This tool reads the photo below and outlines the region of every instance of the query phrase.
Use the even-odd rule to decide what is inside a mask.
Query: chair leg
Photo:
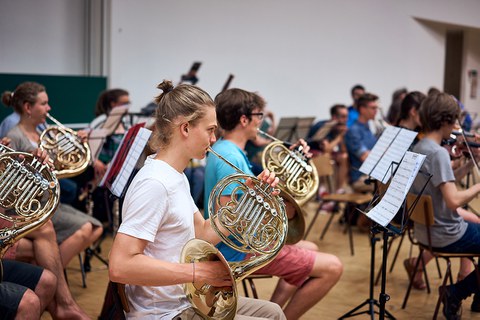
[[[86,282],[86,274],[83,261],[82,260],[82,256],[80,252],[78,255],[80,265],[80,269],[82,278],[82,287],[85,288],[87,287]]]
[[[411,290],[413,286],[414,277],[418,269],[420,261],[423,261],[422,256],[424,249],[420,249],[420,251],[416,261],[416,263],[411,275],[409,275],[409,285],[402,304],[402,309],[405,309]]]
[[[256,289],[253,279],[249,278],[248,277],[248,281],[249,281],[253,296],[253,298],[258,299],[258,295]]]
[[[310,232],[311,230],[311,229],[315,223],[316,220],[320,212],[323,201],[321,201],[320,200],[319,205],[311,222],[310,223],[308,228],[304,235],[303,239],[305,240]]]
[[[442,274],[440,265],[438,259],[438,257],[435,257],[436,264],[439,277],[439,279],[442,279]]]
[[[427,273],[427,269],[422,255],[421,264],[422,262],[423,273],[425,280],[426,287],[427,289],[427,293],[430,294],[431,292],[431,290],[429,282],[428,274]]]
[[[353,235],[351,226],[352,224],[353,214],[355,209],[356,208],[352,206],[352,209],[347,212],[346,210],[345,212],[347,215],[345,221],[346,224],[344,233],[345,232],[348,232],[349,240],[351,255],[354,256],[354,252]]]
[[[450,279],[452,285],[453,283],[453,278],[451,272],[451,262],[449,258],[445,258],[447,263],[447,268],[445,272],[445,276],[442,282],[441,286],[444,287],[446,284],[448,279]],[[437,319],[438,314],[440,306],[440,303],[443,299],[443,292],[440,292],[437,302],[435,310],[433,317],[434,320]]]
[[[337,212],[333,211],[330,213],[329,220],[328,218],[327,222],[324,227],[320,236],[320,240],[323,240],[324,237],[331,224],[336,213]]]
[[[248,290],[246,284],[246,279],[242,279],[242,284],[245,296],[246,297],[248,298],[249,296]]]

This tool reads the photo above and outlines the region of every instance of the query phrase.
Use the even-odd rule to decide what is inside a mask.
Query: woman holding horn
[[[157,87],[163,91],[155,100],[158,105],[156,113],[154,142],[157,153],[146,160],[144,166],[135,177],[127,192],[123,206],[123,221],[115,238],[110,255],[110,280],[127,284],[126,291],[131,311],[127,314],[127,318],[160,319],[201,319],[188,300],[181,285],[187,283],[203,283],[216,287],[232,286],[229,270],[220,262],[179,263],[182,249],[189,239],[199,238],[215,244],[221,240],[211,229],[210,220],[204,220],[194,203],[190,193],[188,182],[183,172],[191,158],[200,159],[204,158],[209,147],[216,139],[214,133],[217,127],[215,108],[213,102],[207,93],[198,87],[183,84],[173,88],[171,81],[164,81]],[[285,317],[278,305],[266,301],[242,298],[238,302],[237,319],[263,318],[268,319],[284,319]],[[279,182],[274,175],[265,170],[258,178],[274,186]]]
[[[40,142],[40,134],[37,129],[39,125],[44,124],[48,113],[51,109],[49,104],[47,92],[44,86],[35,82],[24,82],[19,85],[13,93],[4,93],[2,97],[3,103],[14,108],[14,109],[20,116],[20,120],[18,124],[9,131],[7,135],[11,140],[11,148],[18,151],[29,152],[37,148]],[[103,231],[102,225],[99,221],[83,213],[66,204],[60,204],[52,219],[53,224],[56,232],[62,259],[62,264],[65,268],[71,259],[84,250],[91,244],[99,238]]]

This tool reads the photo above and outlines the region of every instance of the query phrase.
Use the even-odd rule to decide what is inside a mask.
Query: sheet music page
[[[367,217],[384,227],[388,225],[400,209],[410,188],[424,161],[427,156],[420,154],[407,151],[388,188],[380,202],[367,213]]]
[[[371,177],[375,178],[385,184],[387,183],[391,176],[402,159],[406,151],[407,151],[417,135],[417,132],[402,128],[388,148],[383,155],[380,160],[371,173]]]
[[[396,136],[400,130],[400,128],[392,126],[388,126],[383,132],[379,139],[370,152],[366,160],[364,161],[359,169],[359,171],[369,176],[381,158]],[[382,180],[381,178],[377,180]]]
[[[118,154],[120,150],[120,148],[121,147],[118,147],[112,159],[108,165],[105,173],[98,185],[100,187],[104,187],[107,179],[110,175],[113,168],[112,164],[113,164],[118,156]],[[126,135],[124,135],[119,145],[120,146],[125,142]]]
[[[115,196],[120,197],[123,191],[126,186],[131,175],[147,143],[152,132],[148,129],[144,128],[140,128],[131,147],[123,164],[119,173],[112,184],[111,191]]]

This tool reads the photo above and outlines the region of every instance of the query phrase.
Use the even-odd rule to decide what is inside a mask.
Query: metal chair
[[[413,194],[407,194],[407,208],[410,208],[418,200],[412,211],[410,218],[414,223],[418,223],[426,226],[428,240],[428,244],[418,243],[420,249],[415,266],[410,277],[409,285],[402,305],[403,310],[406,306],[410,292],[413,285],[414,277],[419,268],[420,262],[422,262],[424,271],[426,270],[422,257],[424,251],[427,250],[436,258],[441,258],[445,260],[447,265],[447,268],[444,275],[441,286],[445,286],[447,284],[447,280],[450,280],[450,284],[453,284],[453,278],[451,268],[451,258],[467,258],[471,260],[478,272],[478,267],[474,258],[480,256],[478,253],[453,253],[437,251],[432,245],[430,230],[434,223],[434,213],[432,200],[429,195],[422,195],[419,197]],[[439,295],[433,317],[433,319],[436,319],[439,311],[440,303],[442,301],[444,292],[442,290]],[[428,278],[424,272],[424,274],[428,290],[429,288]]]
[[[348,193],[344,194],[330,194],[322,196],[319,200],[318,206],[314,216],[307,229],[303,238],[306,239],[321,211],[323,204],[332,201],[338,204],[342,203],[345,204],[345,208],[346,225],[345,232],[348,232],[351,252],[352,256],[354,254],[353,237],[351,227],[353,213],[356,207],[367,204],[371,201],[373,196],[371,194],[357,193]],[[326,155],[322,155],[312,158],[312,162],[316,167],[319,177],[327,181],[327,184],[331,184],[333,179],[334,169],[330,157]],[[320,235],[320,240],[323,239],[334,217],[338,212],[338,210],[334,210],[328,214],[330,214],[329,218]]]

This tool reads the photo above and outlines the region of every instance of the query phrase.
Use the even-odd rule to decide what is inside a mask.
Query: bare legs
[[[87,248],[100,237],[103,231],[102,227],[95,227],[90,223],[86,223],[71,236],[62,242],[59,247],[62,260],[62,264],[64,268],[68,265],[71,259]]]
[[[27,237],[20,240],[17,249],[17,258],[20,260],[31,260],[32,255],[37,264],[52,272],[57,278],[57,285],[54,298],[48,306],[47,309],[54,319],[89,319],[89,317],[82,311],[73,298],[66,282],[63,271],[63,266],[61,261],[60,254],[56,240],[56,236],[53,228],[53,224],[49,221],[42,227],[30,233]]]
[[[343,271],[343,266],[340,260],[336,256],[321,252],[316,252],[316,256],[313,268],[310,274],[310,278],[301,286],[297,288],[284,280],[280,279],[270,301],[277,303],[282,307],[286,304],[284,312],[288,320],[297,319],[322,299],[339,280]],[[295,245],[310,250],[317,251],[318,247],[314,243],[307,241],[301,241]]]

